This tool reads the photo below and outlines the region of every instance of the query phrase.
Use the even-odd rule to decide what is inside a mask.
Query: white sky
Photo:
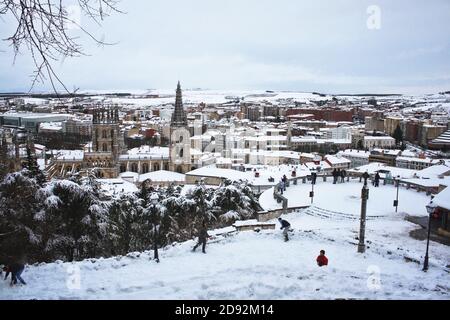
[[[175,88],[178,79],[185,88],[284,90],[315,91],[330,93],[381,93],[388,92],[418,94],[450,90],[450,0],[421,1],[357,0],[309,1],[293,0],[153,0],[122,0],[118,7],[127,14],[115,14],[107,19],[100,28],[82,17],[81,24],[99,37],[117,44],[100,48],[86,37],[81,38],[87,57],[69,59],[57,64],[56,69],[69,88],[78,87],[83,90],[124,90],[158,88],[164,89]],[[0,91],[26,91],[30,87],[33,68],[25,47],[13,66],[13,54],[8,42],[0,40]],[[367,27],[368,14],[366,9],[371,5],[377,5],[381,10],[380,30],[372,30]],[[14,31],[10,19],[4,17],[0,22],[0,38],[5,39]],[[50,89],[49,83],[35,90]],[[83,36],[79,31],[74,30],[72,34]]]

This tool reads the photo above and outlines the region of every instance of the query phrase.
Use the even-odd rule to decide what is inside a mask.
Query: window
[[[103,139],[107,138],[107,134],[106,130],[103,130],[102,133],[102,137]]]
[[[107,144],[105,143],[103,143],[102,148],[103,152],[107,152],[108,151]]]

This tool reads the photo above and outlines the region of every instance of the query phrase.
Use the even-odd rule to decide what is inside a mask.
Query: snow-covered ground
[[[245,231],[211,241],[207,247],[207,254],[190,252],[195,241],[189,241],[160,250],[161,263],[157,264],[151,259],[152,251],[107,259],[95,259],[74,263],[56,263],[27,267],[23,275],[28,284],[24,286],[9,288],[6,281],[0,281],[0,299],[337,299],[341,298],[370,299],[449,299],[450,281],[445,266],[450,263],[448,246],[430,242],[430,270],[425,274],[420,265],[407,259],[422,261],[426,242],[412,239],[407,233],[416,227],[398,216],[367,221],[367,250],[365,254],[358,254],[356,237],[359,227],[358,220],[336,220],[295,212],[284,217],[292,224],[291,242],[283,242],[280,229],[257,232]],[[321,249],[326,250],[330,265],[321,268],[316,265],[315,259]]]
[[[221,104],[242,99],[247,102],[254,102],[269,101],[275,104],[280,101],[284,101],[288,100],[293,103],[294,101],[301,102],[305,102],[331,99],[331,96],[323,97],[311,93],[303,92],[290,92],[286,91],[268,92],[261,90],[250,90],[246,91],[238,90],[201,90],[183,89],[183,102],[186,104],[197,104],[201,103],[214,104]],[[175,89],[164,90],[160,89],[147,92],[147,94],[159,96],[156,98],[153,97],[149,98],[138,95],[134,97],[120,98],[115,97],[107,99],[114,103],[127,104],[131,106],[154,106],[168,104],[172,104],[175,98]],[[106,97],[100,95],[92,98],[102,100]]]
[[[425,205],[429,199],[425,194],[401,188],[399,213],[394,213],[392,202],[396,189],[391,186],[370,187],[366,236],[367,251],[363,254],[357,253],[357,238],[359,229],[360,183],[354,182],[334,185],[330,183],[317,182],[314,206],[285,216],[293,228],[289,242],[283,242],[278,221],[268,221],[277,225],[275,230],[233,232],[228,236],[216,235],[226,231],[233,231],[232,227],[209,232],[217,236],[208,243],[206,254],[190,252],[195,240],[172,245],[160,250],[160,264],[152,260],[152,252],[134,253],[124,257],[92,259],[74,263],[53,263],[27,267],[23,275],[28,285],[10,288],[5,280],[0,282],[0,299],[341,299],[450,299],[450,280],[449,276],[450,252],[448,246],[430,242],[430,269],[426,274],[421,269],[426,242],[413,239],[408,234],[418,226],[404,220],[405,214],[425,215]],[[301,200],[308,204],[310,184],[302,184],[288,189],[289,201]],[[315,259],[321,249],[326,250],[330,266],[320,268],[315,263]]]
[[[362,183],[358,183],[359,179],[352,180],[348,182],[336,184],[332,184],[329,179],[325,183],[318,178],[317,183],[314,187],[314,205],[323,209],[353,215],[359,216],[361,204],[361,193]],[[396,198],[396,188],[391,185],[385,185],[380,184],[380,187],[376,188],[369,184],[369,197],[367,207],[367,215],[376,216],[395,215],[393,202]],[[398,212],[418,216],[422,216],[427,215],[425,206],[429,203],[430,197],[423,192],[418,192],[414,190],[401,187],[399,190],[399,203]],[[311,205],[309,194],[311,190],[311,183],[301,184],[296,185],[292,185],[284,192],[284,196],[288,199],[288,207],[299,207]],[[264,210],[282,209],[282,204],[277,202],[273,197],[273,187],[262,193],[259,200],[260,204]]]

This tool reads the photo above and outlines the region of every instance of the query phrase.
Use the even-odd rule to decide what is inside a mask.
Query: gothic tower
[[[170,146],[169,150],[170,164],[170,170],[181,173],[185,173],[191,170],[190,145],[190,133],[188,129],[186,113],[183,107],[182,98],[182,94],[180,82],[178,82],[176,93],[175,107],[171,118],[170,131]]]
[[[92,146],[84,156],[84,162],[88,168],[97,168],[99,177],[112,178],[117,177],[119,172],[119,165],[118,160],[121,153],[123,144],[121,140],[119,122],[119,116],[117,107],[98,109],[94,111],[93,117]]]

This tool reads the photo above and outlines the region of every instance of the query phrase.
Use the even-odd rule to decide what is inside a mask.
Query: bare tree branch
[[[9,42],[14,52],[14,62],[22,47],[26,47],[36,68],[32,77],[30,92],[37,83],[43,83],[48,80],[56,94],[58,86],[63,88],[68,94],[70,92],[53,68],[53,64],[58,61],[62,61],[67,57],[77,57],[86,55],[75,37],[69,35],[69,27],[75,26],[99,45],[112,45],[96,37],[71,17],[68,10],[67,0],[0,0],[0,15],[11,15],[15,20],[17,27],[12,35],[3,40]],[[77,3],[81,12],[90,19],[101,25],[102,21],[112,13],[122,13],[117,7],[119,0],[78,0]]]

